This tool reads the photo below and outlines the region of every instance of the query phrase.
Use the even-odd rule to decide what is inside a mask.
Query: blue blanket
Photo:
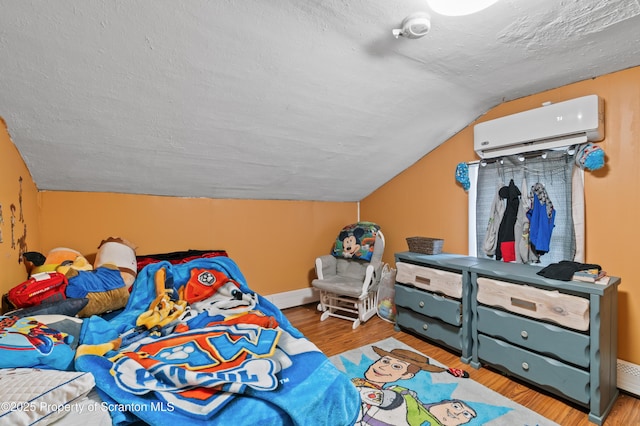
[[[138,275],[128,303],[123,312],[109,321],[95,315],[84,322],[75,362],[76,370],[93,372],[99,392],[111,414],[114,424],[122,425],[141,420],[153,425],[200,424],[215,424],[324,425],[352,425],[359,411],[359,394],[346,375],[335,368],[323,353],[294,328],[280,310],[265,298],[251,291],[238,267],[229,257],[196,259],[180,266],[163,262],[147,265]],[[149,323],[149,319],[166,307],[165,312],[175,312],[181,308],[177,303],[186,294],[200,294],[208,285],[216,290],[211,297],[192,302],[178,320],[163,325],[161,320]],[[160,292],[163,283],[166,295],[162,298],[158,296]],[[200,285],[196,292],[193,285]]]

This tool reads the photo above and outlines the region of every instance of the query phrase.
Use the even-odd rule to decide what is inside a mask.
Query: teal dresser
[[[461,354],[461,360],[466,363],[472,362],[472,348],[473,344],[471,320],[472,320],[470,270],[471,266],[477,263],[478,259],[466,256],[449,254],[427,255],[410,252],[404,252],[395,255],[397,273],[396,277],[395,298],[397,313],[397,328],[406,330],[447,347]]]
[[[461,359],[476,368],[486,365],[586,408],[591,422],[601,425],[617,397],[617,311],[619,278],[612,277],[607,285],[547,279],[536,274],[540,267],[451,254],[428,255],[405,252],[395,255],[397,272],[396,287],[397,327],[461,353]]]

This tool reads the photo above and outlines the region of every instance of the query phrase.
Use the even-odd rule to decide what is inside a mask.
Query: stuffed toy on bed
[[[76,314],[80,317],[86,317],[103,314],[121,309],[125,307],[129,298],[130,288],[135,280],[137,273],[135,246],[125,239],[118,237],[108,237],[99,244],[94,265],[91,265],[81,253],[72,249],[61,247],[53,249],[45,256],[37,252],[27,252],[24,256],[29,275],[45,271],[54,271],[65,275],[68,281],[65,293],[66,297],[72,299],[88,299],[88,303]],[[51,306],[52,312],[56,314],[55,306]]]
[[[129,298],[129,293],[118,266],[111,264],[106,264],[89,271],[79,271],[71,268],[67,272],[68,285],[66,291],[67,298],[85,298],[89,299],[88,304],[76,315],[79,317],[88,317],[114,311],[125,307]]]

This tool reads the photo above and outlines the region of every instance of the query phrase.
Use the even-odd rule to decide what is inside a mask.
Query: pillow
[[[84,298],[70,298],[59,301],[43,303],[32,307],[19,309],[6,313],[5,316],[16,316],[20,318],[38,315],[50,315],[54,314],[72,317],[77,315],[88,303],[90,299]]]
[[[61,370],[72,370],[75,351],[67,343],[72,340],[67,334],[54,329],[30,317],[22,318],[1,315],[0,320],[0,368],[37,367]]]
[[[372,256],[377,232],[380,228],[377,224],[370,222],[358,222],[344,227],[338,236],[334,245],[332,255],[339,258],[356,259],[370,261]]]
[[[72,372],[24,368],[0,369],[0,399],[3,403],[0,407],[0,424],[23,425],[47,425],[61,418],[74,409],[73,405],[89,393],[96,384],[92,373],[82,372]],[[16,409],[19,405],[23,409]]]
[[[32,316],[31,318],[52,328],[68,335],[69,337],[67,343],[74,351],[78,345],[84,319],[75,317],[62,315],[53,315],[40,315]]]

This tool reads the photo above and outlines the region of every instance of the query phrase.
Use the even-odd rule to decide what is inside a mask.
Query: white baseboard
[[[640,395],[640,366],[629,362],[618,359],[617,362],[617,387],[622,390],[625,390],[636,395]]]
[[[319,300],[319,293],[311,288],[307,288],[303,289],[295,290],[263,296],[270,301],[280,309],[284,309],[303,305],[320,301]]]

